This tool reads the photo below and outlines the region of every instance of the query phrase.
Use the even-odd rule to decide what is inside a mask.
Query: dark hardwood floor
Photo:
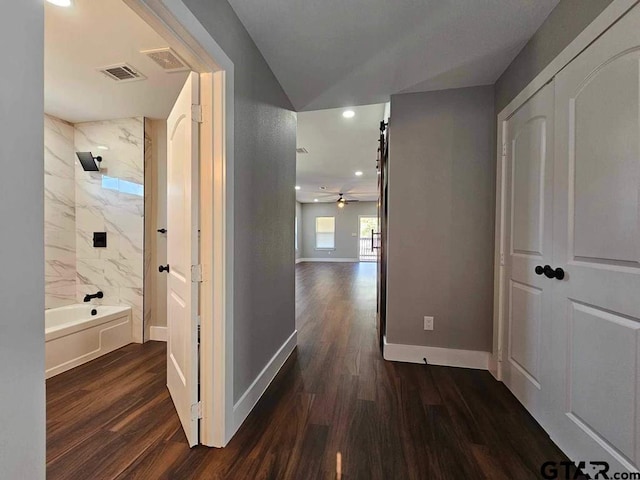
[[[152,342],[142,345],[131,345],[47,381],[47,479],[336,479],[538,479],[543,462],[567,460],[506,388],[485,371],[384,362],[378,350],[375,326],[375,264],[304,264],[296,266],[298,347],[231,443],[224,449],[188,448],[165,386],[165,344]]]

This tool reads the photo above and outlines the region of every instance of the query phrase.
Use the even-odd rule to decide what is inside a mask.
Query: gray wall
[[[324,258],[328,259],[337,258],[358,260],[358,218],[362,215],[377,215],[376,202],[359,202],[350,204],[342,209],[338,208],[335,202],[329,203],[311,203],[302,205],[303,231],[302,241],[303,251],[303,258]],[[335,251],[315,250],[315,219],[320,216],[335,216]]]
[[[294,255],[293,224],[295,213],[295,175],[296,115],[289,100],[244,27],[226,0],[183,0],[234,63],[235,71],[235,145],[234,226],[235,232],[234,255],[234,397],[237,401],[295,329]]]
[[[538,30],[497,81],[495,86],[496,102],[496,112],[499,112],[521,91],[590,23],[610,4],[613,0],[561,0]]]
[[[0,391],[0,479],[44,479],[45,473],[44,313],[44,172],[43,153],[44,143],[43,76],[44,14],[42,1],[27,0],[16,2],[3,2],[0,18],[0,43],[11,46],[11,53],[4,58],[0,78],[0,155],[0,266]]]
[[[422,93],[395,95],[391,97],[391,109],[389,178],[388,285],[387,340],[391,343],[445,347],[459,349],[490,351],[492,346],[493,256],[494,228],[495,160],[493,155],[494,129],[494,103],[493,86]],[[424,315],[435,316],[435,331],[423,331]]]
[[[166,227],[167,192],[166,185],[167,164],[166,151],[167,144],[166,129],[166,120],[144,118],[145,143],[144,150],[144,290],[143,298],[144,312],[144,341],[149,341],[152,326],[166,327],[167,289],[167,276],[158,272],[158,266],[166,264],[167,248],[167,235],[159,234],[157,230]]]
[[[302,243],[303,232],[302,217],[302,204],[296,201],[295,214],[295,218],[297,222],[298,228],[298,248],[295,252],[295,259],[297,260],[303,257],[302,252],[303,252]]]
[[[151,311],[149,324],[145,321],[145,327],[158,326],[167,327],[167,275],[158,273],[157,266],[167,264],[167,236],[158,233],[157,229],[166,228],[167,211],[166,198],[167,133],[166,120],[146,120],[151,128],[151,156],[148,169],[145,165],[145,174],[150,173],[145,179],[145,194],[149,193],[151,199],[145,199],[145,209],[150,206],[150,223],[148,231],[145,231],[145,243],[150,236],[151,244],[151,265],[149,275],[152,279],[150,291],[145,288],[145,312],[148,306]]]

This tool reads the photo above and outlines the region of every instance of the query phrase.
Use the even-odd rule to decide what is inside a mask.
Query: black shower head
[[[95,172],[100,171],[99,164],[102,160],[101,156],[94,157],[91,152],[76,152],[82,166],[85,171],[91,171]]]

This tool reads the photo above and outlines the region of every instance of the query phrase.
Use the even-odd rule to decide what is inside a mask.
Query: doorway
[[[82,293],[85,303],[96,303],[91,312],[105,305],[118,333],[118,343],[110,343],[110,351],[128,343],[152,340],[168,342],[167,372],[171,374],[170,391],[190,445],[224,446],[234,432],[234,424],[229,421],[233,406],[231,395],[232,362],[226,360],[225,345],[230,345],[233,333],[228,299],[232,293],[227,277],[232,270],[232,261],[225,251],[233,231],[226,226],[233,202],[227,192],[233,177],[232,152],[233,124],[225,112],[233,106],[233,91],[225,87],[227,79],[233,83],[233,65],[208,33],[202,31],[190,12],[141,0],[110,0],[99,6],[127,14],[123,24],[112,31],[125,30],[133,35],[144,29],[148,35],[128,50],[135,60],[124,57],[117,67],[71,69],[79,82],[84,72],[88,76],[99,74],[96,82],[122,82],[119,92],[132,91],[144,84],[143,90],[153,90],[161,68],[168,63],[152,58],[169,54],[181,61],[183,68],[178,72],[160,72],[182,87],[185,75],[200,88],[200,99],[189,93],[176,118],[166,126],[167,115],[142,109],[139,114],[125,110],[130,101],[124,101],[115,93],[104,94],[104,110],[122,108],[121,118],[140,115],[129,122],[138,128],[140,135],[130,135],[132,128],[106,127],[109,134],[125,143],[139,145],[140,164],[131,165],[120,151],[81,131],[86,148],[70,147],[86,157],[88,168],[77,166],[90,187],[118,196],[113,202],[97,194],[95,205],[81,215],[93,242],[83,252],[86,268],[75,274],[87,287],[65,291],[65,300],[72,301]],[[147,202],[153,196],[152,185],[157,189],[181,190],[190,221],[147,222]],[[92,1],[75,1],[69,9],[47,4],[47,8],[69,22],[78,22],[92,7]],[[154,163],[154,182],[147,182],[145,165],[152,160],[146,154],[163,142],[170,168]],[[163,302],[148,291],[147,278],[169,278],[169,293]],[[122,207],[132,218],[114,215],[110,222],[96,222],[106,205]],[[148,142],[147,125],[164,124],[164,141],[153,136],[154,148],[145,149]],[[166,326],[147,324],[158,305],[168,305]],[[171,148],[188,145],[195,154],[188,154],[171,170]],[[156,237],[167,242],[167,263],[150,254]],[[176,311],[175,305],[184,305],[184,295],[176,300],[176,279],[182,280],[190,308]],[[181,244],[187,242],[191,253],[185,258],[171,253],[176,237]],[[128,267],[122,252],[136,255],[135,274],[118,267],[119,262]],[[138,300],[136,304],[110,313],[109,306],[121,304],[125,294]],[[90,46],[83,45],[89,62],[106,65],[113,61],[95,58]],[[47,38],[46,48],[82,44]],[[118,177],[119,170],[143,174],[145,181]],[[69,115],[86,105],[77,98],[69,104]],[[115,294],[107,293],[115,278],[122,281]],[[108,266],[112,275],[100,285],[98,273],[106,272]],[[145,107],[152,108],[164,97],[158,93]],[[49,89],[49,97],[56,101],[61,88]],[[67,89],[78,97],[82,90],[70,83]],[[68,51],[64,59],[70,63],[80,57]],[[125,201],[124,194],[139,198],[138,203]],[[103,122],[111,113],[102,112],[96,122]],[[171,322],[173,316],[187,321],[189,329],[185,330],[185,322]],[[158,170],[164,170],[165,182],[158,181]],[[215,205],[205,211],[199,210],[198,204]],[[139,28],[127,28],[128,23],[137,23]],[[174,219],[186,219],[184,215],[175,214]],[[105,23],[104,12],[102,20],[86,24]],[[54,258],[50,265],[60,265]],[[131,284],[138,278],[140,285]],[[65,177],[65,183],[75,183]],[[70,217],[56,216],[66,221]],[[152,46],[153,52],[143,51]]]
[[[359,232],[358,242],[359,262],[378,262],[378,251],[376,248],[376,235],[379,230],[379,224],[377,216],[359,216],[358,232]]]

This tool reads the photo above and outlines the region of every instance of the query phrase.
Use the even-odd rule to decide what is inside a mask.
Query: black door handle
[[[165,272],[169,272],[170,270],[170,266],[167,264],[166,266],[160,265],[159,268],[159,272],[161,273],[167,271]]]
[[[555,270],[549,265],[545,265],[543,271],[543,272],[546,277],[550,279],[555,278]]]
[[[163,234],[167,233],[167,230],[164,228],[160,228],[162,229],[158,229],[157,232]]]
[[[549,265],[545,265],[544,267],[540,266],[535,266],[535,272],[538,276],[544,274],[546,277],[551,279],[555,278],[561,280],[565,278],[565,273],[563,269],[559,267],[554,269]]]

